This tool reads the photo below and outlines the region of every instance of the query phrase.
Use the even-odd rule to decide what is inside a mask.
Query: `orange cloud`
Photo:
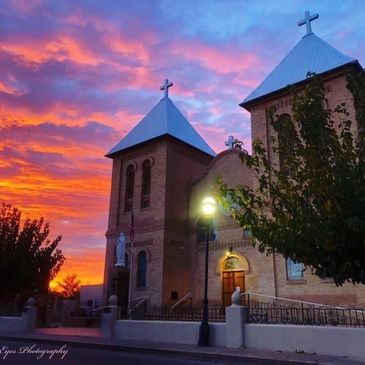
[[[57,279],[61,280],[69,273],[77,273],[83,283],[100,283],[103,279],[104,252],[110,182],[111,167],[110,160],[103,157],[106,151],[96,138],[103,140],[110,135],[111,128],[96,123],[77,127],[47,123],[36,125],[23,124],[19,118],[17,123],[0,127],[2,138],[0,145],[0,195],[2,201],[9,202],[21,209],[23,220],[27,217],[39,219],[42,215],[51,227],[51,239],[60,234],[64,236],[59,246],[65,254],[66,261]]]
[[[144,102],[150,102],[153,89],[157,102],[160,96],[158,89],[165,77],[172,77],[175,84],[171,95],[177,95],[186,107],[181,109],[191,117],[190,121],[201,120],[206,116],[209,122],[216,120],[225,110],[220,96],[237,94],[237,89],[231,85],[251,87],[251,77],[233,77],[230,73],[241,73],[250,66],[256,66],[257,57],[234,47],[213,47],[197,40],[171,44],[159,33],[154,32],[135,21],[136,32],[125,31],[117,21],[109,22],[77,6],[71,13],[54,16],[55,26],[49,34],[37,28],[35,32],[22,30],[22,34],[10,33],[0,44],[5,72],[0,78],[0,177],[0,195],[2,200],[12,203],[23,211],[23,217],[38,218],[42,216],[51,223],[51,236],[64,235],[60,245],[67,259],[56,281],[60,281],[68,274],[76,273],[84,284],[100,283],[103,279],[105,240],[110,189],[111,161],[103,157],[154,105],[147,107]],[[198,131],[217,152],[223,149],[227,133],[225,126],[208,126],[202,123],[196,123]],[[32,6],[25,0],[13,2],[18,14],[35,16],[42,1]],[[213,78],[204,83],[200,82],[202,68]],[[40,9],[48,16],[51,11],[47,6]],[[209,102],[204,102],[200,94],[209,96]],[[215,94],[224,87],[224,94]]]
[[[104,268],[105,248],[95,249],[89,248],[91,249],[84,250],[78,253],[77,256],[69,256],[62,267],[62,269],[56,277],[52,281],[50,287],[57,287],[58,282],[62,282],[66,276],[72,274],[76,274],[81,281],[81,285],[101,284],[103,282]]]
[[[102,111],[86,110],[81,106],[75,105],[71,107],[65,103],[55,102],[48,106],[46,110],[42,111],[30,109],[27,105],[18,106],[16,110],[12,109],[0,101],[0,109],[1,113],[0,118],[1,127],[4,128],[15,125],[21,126],[28,125],[36,126],[42,124],[46,121],[50,121],[56,125],[64,125],[72,127],[83,126],[89,121],[96,121],[115,128],[123,133],[129,131],[131,127],[143,117],[143,114],[138,113],[134,113],[129,110],[121,108],[114,112]],[[90,145],[94,142],[90,140]]]
[[[68,60],[83,65],[90,65],[94,66],[103,62],[103,58],[96,53],[92,51],[92,49],[71,36],[62,35],[50,40],[38,40],[36,48],[32,40],[25,38],[16,42],[4,40],[0,45],[0,50],[4,51],[19,57],[30,66],[34,67],[38,65],[52,60],[61,62]]]

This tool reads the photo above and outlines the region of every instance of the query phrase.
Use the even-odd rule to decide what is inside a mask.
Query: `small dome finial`
[[[226,146],[230,149],[234,149],[236,144],[239,142],[237,138],[236,140],[233,136],[229,136],[227,141],[225,142],[225,146]]]

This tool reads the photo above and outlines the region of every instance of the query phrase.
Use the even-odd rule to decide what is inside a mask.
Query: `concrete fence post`
[[[101,334],[103,338],[107,338],[111,339],[114,338],[115,332],[115,323],[117,319],[118,308],[117,303],[117,296],[112,294],[109,298],[109,305],[103,308],[101,322]]]
[[[240,288],[236,288],[236,290],[232,296],[232,305],[226,308],[226,347],[233,348],[245,348],[245,325],[248,319],[248,307],[240,306]]]
[[[22,333],[30,333],[34,331],[36,326],[37,309],[35,306],[35,299],[32,297],[30,297],[27,302],[27,306],[24,307],[21,318],[22,318]]]

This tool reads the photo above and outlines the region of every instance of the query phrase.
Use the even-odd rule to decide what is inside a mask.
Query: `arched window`
[[[134,174],[135,174],[133,165],[129,165],[126,171],[126,177],[125,198],[125,203],[124,212],[128,212],[132,211],[133,207],[134,184]]]
[[[287,176],[290,176],[290,168],[288,164],[288,159],[290,155],[289,144],[290,142],[289,137],[286,133],[288,126],[291,122],[291,116],[287,114],[283,114],[279,116],[277,124],[278,124],[278,145],[279,157],[280,171]]]
[[[198,220],[196,228],[196,240],[198,243],[202,242],[206,242],[206,236],[207,228],[205,220],[201,218],[201,219]],[[209,240],[212,241],[216,240],[216,234],[214,224],[214,222],[212,226],[210,226],[210,236]]]
[[[146,252],[144,251],[140,251],[137,257],[137,287],[146,287],[146,282],[147,264],[147,259]]]
[[[150,195],[151,175],[151,163],[149,160],[145,160],[142,165],[142,181],[141,202],[141,208],[146,208],[150,206]]]

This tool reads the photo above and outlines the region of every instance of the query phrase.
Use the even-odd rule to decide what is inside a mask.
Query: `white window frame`
[[[286,264],[287,280],[289,281],[293,281],[304,280],[304,272],[303,274],[304,268],[304,264],[299,262],[295,262],[295,261],[289,258],[287,259],[286,260]]]

